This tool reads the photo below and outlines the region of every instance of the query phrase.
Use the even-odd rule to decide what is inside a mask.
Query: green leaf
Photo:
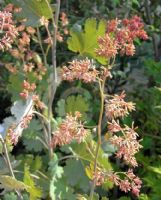
[[[4,199],[5,200],[17,200],[17,195],[13,193],[9,193],[11,194],[5,194]]]
[[[153,171],[153,172],[158,174],[161,175],[161,167],[151,167],[151,166],[147,168],[152,171]]]
[[[29,167],[26,165],[25,164],[24,175],[24,182],[28,187],[28,189],[27,190],[30,195],[30,200],[39,200],[37,199],[41,198],[42,193],[41,189],[37,187],[33,179],[30,175]]]
[[[74,26],[70,31],[70,38],[68,38],[68,42],[67,40],[69,50],[78,53],[82,56],[88,56],[95,59],[102,64],[107,64],[107,60],[105,58],[98,56],[97,55],[95,52],[96,48],[98,48],[98,39],[100,36],[104,36],[106,29],[106,24],[104,20],[100,20],[98,24],[95,18],[90,18],[85,21],[84,31],[79,27]]]
[[[78,112],[82,113],[83,117],[85,117],[85,113],[89,110],[89,105],[87,101],[80,95],[76,96],[73,95],[69,96],[66,100],[65,109],[66,113],[70,113],[74,114],[75,112],[76,111],[80,111]]]
[[[48,19],[53,17],[50,9],[49,8],[46,0],[12,0],[11,3],[17,6],[22,8],[22,11],[19,15],[18,13],[18,17],[25,18],[27,19],[27,22],[24,24],[31,26],[35,26],[39,25],[39,21],[42,16],[43,16],[47,19]]]
[[[65,110],[65,100],[64,99],[60,99],[57,103],[56,112],[57,113],[59,117],[64,117],[66,113]]]
[[[11,94],[12,94],[12,101],[15,101],[19,99],[20,98],[19,93],[23,90],[22,85],[22,81],[23,83],[24,78],[23,76],[18,74],[19,75],[15,74],[17,75],[13,74],[10,74],[9,79],[9,83],[7,87],[8,92]]]
[[[27,139],[23,139],[23,143],[27,151],[33,152],[31,151],[37,152],[41,152],[43,149],[44,148],[42,144],[39,140]]]
[[[75,200],[75,194],[74,196],[73,191],[69,186],[68,188],[66,180],[63,177],[63,168],[59,166],[58,165],[58,159],[56,154],[54,154],[53,159],[50,161],[49,166],[49,170],[52,176],[52,178],[50,184],[50,196],[52,200],[58,200],[56,199],[67,200],[65,199]]]
[[[89,182],[90,181],[87,177],[86,175],[82,164],[79,160],[69,159],[68,161],[67,159],[66,166],[64,168],[64,176],[66,177],[68,185],[73,186],[71,187],[75,186],[80,189],[81,189],[85,192],[89,192],[88,191],[90,187]]]
[[[131,200],[131,198],[127,197],[123,197],[119,198],[119,200]]]
[[[149,200],[148,196],[145,194],[141,194],[140,193],[139,200]]]
[[[11,176],[1,175],[0,178],[0,183],[1,183],[0,187],[5,189],[8,190],[21,190],[28,189],[27,185],[20,181],[19,181],[12,177]]]

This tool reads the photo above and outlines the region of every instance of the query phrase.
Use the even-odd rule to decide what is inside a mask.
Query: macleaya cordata
[[[120,94],[108,95],[104,94],[104,89],[100,91],[103,96],[103,113],[107,116],[108,141],[116,147],[116,158],[121,159],[129,168],[127,171],[123,172],[106,171],[97,165],[97,160],[95,160],[95,169],[93,172],[93,187],[102,185],[105,181],[111,181],[123,191],[126,192],[131,191],[134,195],[139,196],[139,194],[142,182],[133,172],[133,168],[139,166],[134,155],[140,150],[141,146],[138,140],[138,135],[133,123],[131,128],[126,125],[120,126],[119,119],[127,116],[131,112],[135,110],[135,104],[131,102],[125,102],[125,96],[126,96],[124,91]],[[125,19],[121,20],[117,19],[108,21],[105,35],[103,37],[99,37],[98,42],[98,48],[95,50],[97,55],[106,58],[108,62],[108,66],[100,67],[100,69],[96,68],[91,60],[87,58],[82,60],[74,60],[68,63],[70,65],[62,67],[62,80],[69,81],[80,80],[85,83],[98,82],[101,87],[108,77],[109,80],[112,76],[110,72],[114,64],[115,58],[118,54],[129,56],[133,56],[135,52],[134,40],[139,39],[145,40],[149,38],[144,30],[144,25],[139,16],[135,16],[130,19]],[[68,114],[66,118],[62,123],[58,129],[54,132],[53,141],[54,146],[59,145],[70,144],[75,139],[79,144],[86,135],[87,131],[84,129],[82,124],[77,122],[77,116],[73,116]],[[93,195],[91,191],[90,198]]]

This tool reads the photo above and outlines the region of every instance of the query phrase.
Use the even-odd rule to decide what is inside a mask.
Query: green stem
[[[97,162],[99,151],[101,144],[101,131],[102,133],[101,127],[103,115],[104,107],[104,92],[105,82],[106,78],[101,82],[103,83],[99,82],[100,89],[101,105],[99,117],[98,126],[98,140],[96,150],[94,162],[94,174],[96,173],[97,167]],[[92,182],[90,194],[90,200],[94,199],[93,198],[95,186],[95,179],[93,179]]]

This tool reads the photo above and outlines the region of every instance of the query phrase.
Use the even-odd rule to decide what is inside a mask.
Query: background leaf
[[[26,18],[27,20],[27,22],[25,24],[29,26],[37,26],[39,23],[40,18],[43,16],[47,19],[51,18],[53,17],[49,8],[45,0],[12,0],[11,3],[16,5],[17,6],[22,8],[22,12],[17,16],[20,16],[22,18]],[[48,0],[49,4],[51,2]]]
[[[97,24],[97,22],[95,18],[90,18],[85,21],[84,31],[78,26],[74,26],[70,31],[70,38],[68,38],[68,42],[67,40],[69,50],[78,53],[82,56],[88,56],[95,59],[102,64],[107,64],[107,60],[105,58],[98,56],[97,55],[95,52],[98,47],[98,38],[102,36],[104,36],[106,29],[106,24],[104,20],[100,20]]]

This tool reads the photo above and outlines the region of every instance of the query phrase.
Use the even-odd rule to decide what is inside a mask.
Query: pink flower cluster
[[[106,117],[111,120],[112,119],[119,118],[117,117],[122,117],[122,118],[126,116],[133,110],[135,110],[135,104],[131,102],[125,102],[124,100],[125,96],[126,96],[124,91],[119,95],[114,95],[114,97],[113,98],[106,101],[105,107]]]
[[[11,126],[8,130],[8,131],[7,135],[9,140],[11,144],[16,145],[20,136],[21,136],[23,129],[26,129],[27,128],[29,124],[32,119],[33,115],[34,114],[30,113],[26,115],[25,115],[19,123]]]
[[[69,62],[70,65],[68,67],[64,66],[62,70],[62,79],[65,80],[70,81],[77,80],[81,80],[86,83],[88,83],[96,81],[96,78],[99,72],[95,69],[95,67],[89,59],[84,59],[86,60],[74,60],[71,62]]]
[[[4,11],[0,11],[0,32],[1,30],[0,39],[0,50],[3,50],[11,48],[11,46],[13,42],[13,40],[17,37],[18,33],[18,32],[15,26],[14,25],[13,19],[12,18],[12,14],[10,12]]]
[[[120,190],[126,193],[130,191],[136,196],[139,196],[139,194],[142,182],[139,177],[138,177],[134,174],[132,169],[130,169],[126,172],[115,172],[117,173],[110,172],[106,172],[102,169],[101,168],[97,168],[96,172],[93,176],[94,181],[96,186],[99,186],[103,184],[108,181],[114,182],[113,183],[117,186],[119,186]],[[118,175],[121,174],[121,176]]]
[[[109,21],[107,25],[107,30],[105,36],[98,39],[99,48],[96,51],[97,55],[109,58],[115,57],[119,52],[122,55],[132,56],[135,52],[134,40],[138,38],[145,40],[149,38],[144,30],[144,25],[142,22],[140,17],[136,16],[135,16],[130,19],[126,19],[120,20],[117,19]]]
[[[67,114],[66,118],[64,119],[57,130],[53,133],[54,135],[52,139],[52,144],[50,145],[54,147],[58,145],[61,146],[66,144],[70,144],[73,140],[75,140],[79,143],[81,143],[85,138],[88,134],[88,130],[86,129],[84,129],[83,125],[80,121],[81,114],[79,112],[75,112],[75,116],[70,115],[72,114]]]
[[[123,158],[124,162],[127,164],[129,164],[134,167],[138,166],[137,162],[136,161],[135,155],[140,149],[142,147],[137,140],[138,135],[135,131],[133,127],[131,128],[127,126],[126,126],[123,128],[120,127],[119,123],[113,120],[111,124],[109,121],[109,129],[112,134],[118,132],[122,132],[123,135],[121,136],[113,135],[110,139],[109,141],[115,146],[117,147],[117,150],[116,157],[120,159]]]
[[[132,169],[129,169],[127,173],[124,173],[125,177],[124,179],[121,179],[118,174],[119,173],[111,173],[108,178],[111,181],[117,186],[119,186],[120,190],[121,190],[127,193],[129,191],[131,191],[135,196],[139,196],[139,194],[142,182],[139,177],[138,177],[134,174]]]

